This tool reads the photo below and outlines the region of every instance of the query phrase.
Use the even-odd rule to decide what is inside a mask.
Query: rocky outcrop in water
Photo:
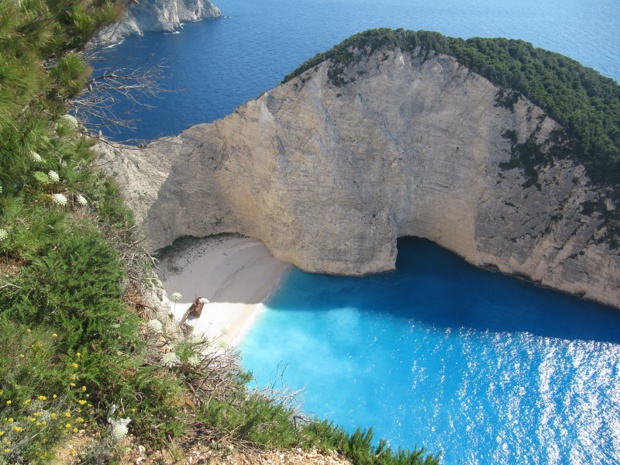
[[[313,272],[353,275],[390,271],[395,267],[397,237],[423,236],[458,254],[474,265],[493,267],[505,273],[521,276],[550,287],[620,307],[620,254],[604,239],[605,225],[600,215],[587,215],[583,207],[588,202],[603,202],[601,190],[593,188],[583,166],[568,159],[558,159],[538,169],[534,183],[530,174],[510,163],[515,144],[533,140],[543,151],[551,146],[557,123],[526,99],[520,97],[511,108],[497,103],[499,89],[449,56],[407,51],[380,49],[338,70],[337,80],[331,62],[327,60],[243,106],[222,120],[189,128],[177,136],[158,140],[141,149],[104,147],[109,170],[124,183],[127,198],[148,237],[150,250],[165,247],[182,235],[203,236],[232,231],[262,240],[276,257]],[[607,198],[607,209],[616,208]]]
[[[108,44],[116,43],[129,36],[141,35],[147,32],[173,32],[181,28],[182,23],[201,20],[207,18],[218,18],[222,16],[220,10],[208,0],[140,0],[139,2],[131,3],[126,13],[120,21],[100,32],[95,42]]]

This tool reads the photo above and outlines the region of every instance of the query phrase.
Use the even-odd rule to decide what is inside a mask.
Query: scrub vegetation
[[[120,17],[124,4],[116,0],[0,0],[0,463],[48,463],[63,453],[63,463],[117,463],[137,444],[144,446],[143,453],[177,448],[181,453],[197,443],[218,451],[230,445],[258,451],[267,448],[310,448],[336,451],[357,464],[434,464],[438,459],[419,450],[412,452],[390,450],[383,441],[374,446],[371,430],[348,434],[330,423],[301,418],[290,396],[283,392],[250,390],[246,387],[253,376],[242,369],[236,352],[219,348],[216,341],[203,341],[174,328],[168,316],[146,302],[145,295],[153,287],[149,258],[141,248],[131,212],[123,205],[116,184],[96,169],[92,139],[76,119],[67,113],[68,103],[82,92],[91,72],[81,53],[96,30]]]
[[[511,108],[520,96],[529,99],[562,126],[563,130],[555,134],[555,147],[548,152],[543,153],[531,144],[513,144],[513,160],[505,168],[521,167],[529,178],[532,185],[537,185],[536,170],[558,157],[571,158],[584,165],[588,176],[595,187],[600,188],[617,206],[620,200],[620,87],[616,81],[580,64],[576,61],[559,54],[538,48],[525,41],[500,38],[472,38],[467,40],[443,36],[437,32],[377,29],[353,35],[327,52],[315,56],[286,77],[283,82],[290,80],[322,62],[330,60],[329,77],[334,85],[340,87],[354,81],[354,76],[347,81],[345,71],[347,67],[362,60],[376,51],[400,49],[424,60],[435,53],[449,55],[472,71],[484,77],[500,88],[495,104]],[[607,239],[612,243],[620,230],[620,209],[608,209],[602,199],[590,209],[601,216],[608,226]]]

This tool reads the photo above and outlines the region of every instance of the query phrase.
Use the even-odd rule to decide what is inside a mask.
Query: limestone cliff
[[[127,197],[147,235],[150,250],[160,249],[184,235],[202,236],[233,231],[262,240],[276,257],[309,271],[353,275],[390,271],[395,267],[397,237],[416,236],[427,238],[453,251],[477,266],[489,266],[557,289],[620,307],[620,255],[603,237],[606,229],[600,216],[584,214],[583,204],[601,201],[602,191],[593,187],[583,166],[569,159],[558,159],[538,169],[536,183],[529,182],[526,171],[509,165],[514,144],[533,140],[546,151],[558,124],[528,100],[518,97],[511,108],[497,103],[498,88],[446,55],[397,49],[378,49],[339,69],[336,81],[332,61],[324,61],[212,124],[197,125],[174,137],[158,140],[141,149],[104,147],[112,174],[124,182]],[[607,199],[609,209],[616,207]]]
[[[128,36],[141,35],[146,32],[173,32],[181,28],[183,22],[197,21],[201,19],[222,17],[220,10],[208,0],[140,0],[139,2],[131,3],[126,13],[120,21],[100,32],[96,41],[102,43],[116,43]]]

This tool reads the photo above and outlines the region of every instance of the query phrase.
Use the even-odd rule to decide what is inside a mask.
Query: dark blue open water
[[[527,40],[537,46],[561,53],[620,81],[620,2],[615,0],[279,0],[220,0],[215,2],[228,18],[185,25],[182,33],[173,35],[151,34],[139,39],[128,40],[113,51],[121,59],[131,54],[136,64],[156,63],[164,57],[171,62],[165,87],[182,91],[149,100],[157,109],[139,113],[140,122],[136,133],[121,131],[117,139],[138,138],[148,139],[177,133],[189,125],[212,121],[230,114],[236,107],[274,87],[289,73],[318,52],[323,52],[353,34],[370,28],[383,27],[434,30],[447,35],[467,38],[476,36],[517,38]]]
[[[285,366],[284,381],[296,388],[306,386],[303,401],[307,412],[331,419],[349,429],[373,426],[377,436],[388,439],[392,445],[410,448],[417,445],[443,454],[445,464],[620,464],[620,312],[533,287],[525,283],[468,266],[448,252],[420,239],[399,240],[398,272],[367,278],[337,278],[292,271],[242,345],[244,364],[266,382]],[[151,100],[156,109],[141,113],[137,133],[121,131],[116,138],[150,138],[177,133],[188,125],[212,121],[233,112],[234,108],[277,85],[287,73],[318,52],[324,51],[352,34],[375,27],[435,30],[447,35],[519,38],[571,57],[620,81],[620,1],[614,0],[219,0],[215,2],[229,18],[186,25],[181,35],[151,35],[127,41],[112,51],[118,56],[132,55],[142,66],[165,57],[172,60],[164,86],[182,91]]]

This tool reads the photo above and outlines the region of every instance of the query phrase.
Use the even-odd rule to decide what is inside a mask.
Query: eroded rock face
[[[217,18],[222,16],[220,10],[208,0],[141,0],[137,3],[132,3],[121,20],[98,34],[96,42],[105,44],[118,42],[128,36],[141,35],[146,32],[172,32],[178,30],[183,22],[189,22],[207,18]]]
[[[313,272],[360,275],[394,269],[398,236],[425,237],[457,253],[475,265],[496,267],[503,272],[523,276],[554,288],[620,307],[620,260],[618,252],[599,239],[604,232],[601,219],[581,213],[583,203],[603,194],[590,187],[583,168],[569,160],[557,160],[539,169],[536,184],[519,168],[510,168],[512,136],[520,143],[533,137],[543,148],[558,125],[531,103],[521,98],[512,109],[495,104],[498,88],[446,56],[417,56],[397,51],[378,51],[348,67],[338,79],[346,85],[336,86],[329,75],[330,63],[326,62],[237,109],[232,115],[213,123],[195,126],[174,137],[158,140],[139,150],[107,149],[111,172],[126,181],[126,195],[146,233],[151,250],[160,249],[183,235],[204,236],[224,232],[236,232],[262,240],[276,257]]]

